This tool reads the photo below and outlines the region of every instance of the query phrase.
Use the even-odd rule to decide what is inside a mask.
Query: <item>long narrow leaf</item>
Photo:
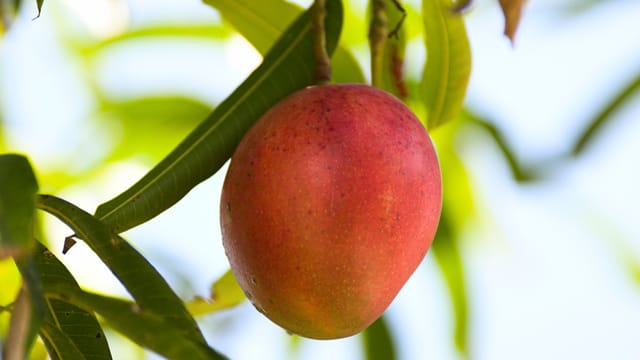
[[[95,311],[103,317],[110,326],[141,346],[149,349],[169,359],[189,359],[200,360],[225,359],[225,357],[212,349],[198,339],[189,336],[180,330],[176,325],[138,305],[131,302],[81,291],[76,288],[62,285],[57,285],[46,288],[47,296],[71,303],[87,311]]]
[[[13,154],[0,155],[0,259],[9,256],[21,256],[29,253],[34,243],[33,235],[34,227],[35,199],[38,187],[34,173],[28,160],[24,156]]]
[[[204,0],[204,2],[218,10],[222,17],[227,21],[248,41],[252,44],[259,53],[265,55],[289,24],[291,24],[301,12],[299,7],[291,3],[281,0],[263,0],[259,1],[251,0]]]
[[[246,298],[244,292],[235,278],[231,270],[228,270],[212,285],[210,299],[196,298],[187,304],[187,307],[192,315],[197,316],[207,314],[229,308],[237,305],[243,302]]]
[[[429,129],[433,129],[455,118],[462,107],[471,70],[471,56],[469,43],[462,15],[453,13],[451,9],[452,4],[451,0],[422,0],[422,12],[424,23],[427,58],[421,86],[427,111],[427,123]]]
[[[150,263],[125,240],[117,235],[112,233],[108,227],[81,209],[61,199],[51,196],[39,196],[38,207],[52,214],[71,227],[79,238],[83,239],[109,268],[130,293],[141,307],[157,314],[181,330],[184,335],[204,343],[204,339],[195,322],[180,299],[169,286],[164,279]]]
[[[65,360],[69,359],[80,360],[88,359],[78,348],[68,335],[61,330],[51,322],[45,322],[40,330],[40,334],[43,341],[52,360]]]
[[[378,319],[364,331],[363,335],[365,354],[367,360],[395,360],[397,356],[393,339],[384,315]]]
[[[195,125],[211,111],[211,107],[196,100],[178,96],[159,96],[131,99],[120,101],[110,101],[104,100],[101,105],[101,115],[107,118],[111,125],[116,124],[121,128],[121,136],[111,155],[109,160],[117,160],[128,157],[134,154],[143,154],[153,159],[161,160],[166,154],[171,149],[192,130]]]
[[[87,312],[73,305],[57,299],[53,299],[45,297],[46,308],[45,325],[40,329],[40,334],[52,358],[55,359],[56,354],[60,359],[74,359],[73,355],[77,351],[85,358],[95,360],[111,360],[111,354],[104,333],[93,312]],[[60,284],[80,290],[77,283],[71,274],[61,262],[47,249],[39,243],[34,252],[35,263],[44,288]],[[73,346],[66,343],[67,339]]]
[[[581,135],[573,148],[572,154],[576,156],[580,155],[592,142],[603,128],[614,118],[614,113],[640,90],[640,73],[638,73],[636,77],[627,85],[600,111],[596,115],[589,123],[587,127]]]
[[[479,116],[468,111],[464,111],[464,117],[473,124],[477,125],[487,132],[491,137],[509,165],[512,175],[517,182],[528,182],[530,181],[539,180],[541,176],[536,169],[526,167],[518,160],[512,147],[508,142],[507,139],[499,129],[489,121]]]
[[[232,24],[237,31],[248,41],[253,45],[260,54],[265,55],[286,28],[302,11],[297,5],[281,0],[203,0],[208,4],[217,9],[226,21]],[[363,83],[365,79],[361,68],[350,51],[339,45],[332,57],[332,80],[339,83],[348,82]]]
[[[248,129],[263,113],[280,100],[295,91],[313,83],[314,66],[310,17],[309,10],[296,20],[279,39],[265,57],[261,65],[202,123],[170,154],[133,186],[112,200],[99,206],[95,215],[105,222],[118,233],[140,224],[154,217],[174,204],[195,186],[212,175],[228,160],[241,138]],[[342,6],[340,0],[329,0],[327,4],[326,31],[328,52],[332,52],[336,46],[342,23]]]
[[[228,27],[210,24],[159,24],[141,28],[135,28],[130,30],[105,39],[99,42],[92,42],[88,43],[84,41],[79,42],[73,45],[77,47],[79,53],[85,56],[91,56],[96,54],[114,44],[121,44],[128,41],[132,41],[147,40],[155,38],[186,38],[210,40],[216,40],[223,39],[229,36],[232,32]]]
[[[456,346],[464,355],[468,355],[468,341],[467,337],[468,327],[468,308],[463,267],[457,241],[458,239],[447,217],[443,208],[443,215],[435,238],[431,249],[444,276],[450,295],[453,306],[455,323],[454,328],[454,341]]]

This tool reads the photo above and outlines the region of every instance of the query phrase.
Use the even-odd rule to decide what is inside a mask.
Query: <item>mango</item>
[[[247,132],[235,150],[224,182],[220,205],[221,226],[224,248],[234,274],[248,298],[259,311],[288,332],[315,339],[335,339],[357,334],[382,315],[426,255],[435,234],[439,220],[442,200],[441,176],[436,152],[427,131],[405,104],[386,92],[366,85],[340,84],[307,87],[287,97],[265,113]]]

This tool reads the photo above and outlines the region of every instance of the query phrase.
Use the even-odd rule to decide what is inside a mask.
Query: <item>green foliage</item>
[[[231,270],[227,270],[218,280],[216,280],[211,287],[210,299],[197,298],[186,304],[192,315],[197,316],[207,314],[235,306],[243,302],[246,298],[244,292],[235,278]]]
[[[38,186],[34,173],[29,162],[24,156],[13,154],[0,155],[0,189],[5,190],[0,192],[0,259],[9,256],[19,256],[29,252],[34,242],[34,226],[35,198]]]
[[[384,315],[378,319],[364,331],[363,335],[365,354],[367,360],[396,360],[396,351],[392,335]]]
[[[408,91],[404,76],[405,54],[408,37],[408,31],[406,26],[404,26],[404,20],[407,15],[407,10],[403,8],[399,8],[393,0],[384,0],[384,21],[388,38],[384,39],[384,45],[381,63],[379,87],[399,98],[404,99],[408,97]],[[372,7],[373,0],[369,2],[369,9],[373,8]]]
[[[244,0],[235,1],[225,0],[204,0],[204,2],[216,8],[227,21],[231,23],[240,34],[255,47],[258,52],[264,56],[285,30],[288,25],[301,13],[301,9],[290,3],[280,0],[264,0],[259,2]],[[365,79],[360,67],[351,53],[342,46],[338,46],[332,56],[333,74],[333,81],[339,83],[348,82],[363,83]]]
[[[94,311],[104,317],[109,325],[140,345],[150,349],[170,359],[226,359],[221,355],[196,338],[191,337],[174,324],[168,321],[158,314],[150,311],[132,302],[103,296],[82,291],[70,286],[56,285],[47,289],[47,296],[71,303],[87,311]]]
[[[604,108],[597,112],[593,118],[589,121],[588,125],[579,137],[573,148],[572,153],[575,157],[579,155],[593,142],[596,137],[602,130],[614,117],[614,115],[619,108],[625,104],[640,91],[640,73],[639,73],[608,102]]]
[[[465,356],[469,356],[467,335],[468,331],[468,309],[467,298],[465,288],[465,277],[458,243],[459,237],[452,228],[451,224],[444,209],[438,230],[431,249],[445,278],[453,307],[454,319],[454,341],[456,346]]]
[[[463,19],[459,14],[453,13],[451,9],[452,3],[448,0],[422,0],[422,10],[425,29],[425,37],[427,56],[422,83],[423,95],[427,110],[427,124],[429,129],[433,129],[455,118],[462,107],[471,70],[471,59],[470,48]]]
[[[29,162],[24,156],[13,154],[0,155],[0,259],[9,256],[13,256],[23,280],[19,295],[13,307],[9,331],[7,335],[7,347],[4,351],[3,358],[10,359],[22,359],[28,354],[35,339],[44,315],[44,302],[39,275],[35,269],[32,257],[30,252],[34,245],[34,227],[35,199],[38,188],[37,180]]]
[[[23,156],[0,155],[0,257],[14,256],[23,284],[14,304],[2,304],[2,310],[11,311],[11,326],[5,342],[6,358],[24,358],[38,332],[52,359],[111,359],[111,351],[104,335],[101,321],[140,345],[168,358],[218,359],[224,357],[208,346],[192,315],[208,315],[244,302],[245,296],[230,270],[212,284],[209,299],[197,298],[185,304],[148,260],[117,234],[149,220],[175,204],[196,185],[213,175],[229,158],[247,129],[271,106],[294,91],[313,83],[314,63],[309,12],[282,0],[203,0],[219,12],[225,23],[218,25],[182,24],[158,24],[134,29],[94,42],[72,43],[81,59],[92,60],[116,44],[168,37],[191,38],[217,41],[227,39],[235,30],[265,56],[261,65],[211,112],[211,106],[183,95],[156,95],[124,100],[110,99],[95,88],[99,105],[96,114],[106,127],[121,130],[105,162],[126,160],[133,154],[144,154],[153,160],[165,158],[129,190],[98,207],[94,216],[59,198],[41,195],[37,206],[61,219],[75,231],[75,238],[85,241],[132,295],[134,302],[83,291],[65,266],[32,235],[37,186],[30,164]],[[444,182],[443,218],[432,249],[447,285],[454,314],[454,343],[463,355],[469,356],[469,327],[470,311],[460,231],[478,211],[473,182],[454,145],[460,130],[469,124],[489,135],[510,168],[516,181],[540,180],[541,169],[524,166],[518,160],[507,137],[493,122],[462,106],[471,69],[471,54],[463,18],[454,8],[469,5],[469,1],[423,0],[421,11],[407,7],[407,14],[420,16],[423,28],[419,31],[403,25],[396,35],[385,40],[381,87],[408,102],[420,101],[413,109],[426,109],[426,122],[437,144]],[[340,0],[329,0],[326,20],[328,51],[332,54],[333,82],[366,82],[362,70],[350,49],[340,42],[343,12]],[[618,110],[639,94],[640,74],[636,75],[591,118],[570,152],[580,157],[614,119]],[[367,359],[393,359],[397,356],[393,333],[383,316],[364,332],[362,340]],[[403,68],[405,52],[413,37],[424,34],[427,56],[422,79],[405,79]],[[506,21],[506,33],[513,39],[524,1],[502,2]],[[388,31],[402,18],[395,1],[385,0]],[[635,279],[640,278],[638,261],[623,250],[623,265]],[[8,1],[9,7],[2,7],[4,25],[8,26],[20,1]],[[344,12],[362,20],[352,6]],[[36,0],[39,14],[44,1]],[[401,87],[410,86],[409,97]],[[0,149],[4,146],[0,126]],[[366,32],[365,27],[348,32]],[[2,289],[3,300],[10,290]],[[352,42],[358,37],[347,33]],[[180,242],[174,246],[190,246]],[[48,173],[48,179],[58,174]]]
[[[290,3],[279,0],[267,0],[258,2],[247,0],[204,0],[204,2],[218,10],[223,17],[228,22],[263,55],[267,53],[270,48],[286,28],[301,12],[298,7]]]
[[[156,216],[179,200],[196,185],[212,175],[227,161],[246,130],[258,119],[261,114],[283,97],[313,82],[313,65],[310,14],[307,10],[288,29],[265,57],[261,65],[224,101],[170,154],[139,181],[123,193],[112,200],[99,206],[96,212],[96,216],[111,226],[117,233],[142,223]],[[336,46],[341,27],[342,11],[340,1],[328,1],[326,24],[328,50],[330,54]]]
[[[164,320],[175,324],[184,335],[205,342],[196,324],[187,311],[183,303],[168,285],[164,279],[147,260],[121,237],[111,232],[109,228],[94,217],[64,200],[51,196],[41,195],[37,206],[57,217],[75,231],[75,236],[84,240],[109,268],[131,294],[140,306],[145,309],[156,313],[165,318]],[[137,271],[130,271],[133,267]]]
[[[111,354],[103,331],[92,311],[85,311],[67,302],[53,298],[45,295],[46,313],[43,325],[39,332],[52,359],[79,359],[83,358],[96,359],[111,359]],[[72,275],[58,259],[47,249],[38,243],[34,253],[35,264],[45,289],[60,283],[79,292],[79,286]]]
[[[211,110],[210,106],[196,100],[182,96],[156,96],[154,97],[137,98],[118,101],[105,99],[101,105],[100,113],[107,127],[118,127],[121,134],[109,156],[110,160],[120,160],[128,158],[132,154],[144,154],[154,159],[160,159],[182,139],[188,134],[188,130],[196,126],[200,119],[204,118]]]

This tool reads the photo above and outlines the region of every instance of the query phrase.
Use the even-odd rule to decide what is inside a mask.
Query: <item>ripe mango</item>
[[[234,153],[224,182],[220,206],[223,244],[233,272],[247,296],[257,309],[274,322],[292,333],[315,339],[331,339],[351,336],[363,330],[382,314],[423,259],[434,237],[441,211],[441,175],[435,150],[428,134],[416,117],[403,103],[384,91],[366,85],[343,84],[312,86],[292,94],[265,113],[245,135]]]

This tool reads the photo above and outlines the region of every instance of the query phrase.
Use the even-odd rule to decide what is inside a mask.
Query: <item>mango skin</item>
[[[291,333],[314,339],[335,339],[357,334],[378,318],[389,305],[425,256],[436,232],[441,210],[441,175],[435,150],[427,132],[410,110],[390,94],[366,85],[342,84],[309,87],[292,94],[265,113],[246,134],[233,155],[223,187],[220,208],[223,244],[233,272],[246,295],[261,313]]]

